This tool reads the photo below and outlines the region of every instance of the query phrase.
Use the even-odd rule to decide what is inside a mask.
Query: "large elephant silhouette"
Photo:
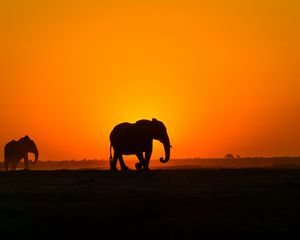
[[[5,166],[5,170],[9,170],[9,165],[11,165],[11,170],[15,170],[18,163],[23,159],[24,159],[24,167],[27,171],[29,168],[29,161],[32,163],[36,163],[38,160],[39,153],[37,148],[33,140],[32,140],[26,135],[18,140],[18,141],[13,140],[7,143],[4,148]],[[34,153],[35,157],[35,161],[28,160],[28,153]]]
[[[163,143],[165,152],[165,159],[160,158],[160,162],[165,163],[169,161],[170,157],[170,149],[171,147],[169,137],[167,133],[167,129],[163,123],[154,118],[153,117],[152,121],[148,120],[140,120],[132,124],[127,122],[121,123],[114,127],[110,135],[110,170],[117,170],[116,164],[118,159],[122,170],[127,170],[128,168],[125,164],[122,155],[128,155],[135,154],[140,162],[135,165],[137,170],[149,170],[149,164],[152,152],[153,139],[158,140]],[[112,159],[111,148],[115,149],[114,150],[114,155]]]

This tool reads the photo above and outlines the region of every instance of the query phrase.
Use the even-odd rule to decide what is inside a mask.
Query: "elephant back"
[[[18,141],[13,140],[9,142],[5,145],[5,150],[4,148],[5,153],[5,157],[18,157],[16,156],[21,155],[20,150],[20,145]]]

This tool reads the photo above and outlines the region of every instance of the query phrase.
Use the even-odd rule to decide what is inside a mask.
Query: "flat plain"
[[[152,239],[211,239],[215,238],[238,239],[269,239],[273,238],[290,239],[298,239],[300,223],[300,169],[246,168],[242,169],[157,169],[146,172],[129,171],[125,172],[112,172],[105,170],[73,170],[0,172],[0,225],[1,239],[14,239],[18,237],[25,239],[31,239],[36,236],[45,239],[78,237],[82,239],[89,238],[98,239],[129,238]]]

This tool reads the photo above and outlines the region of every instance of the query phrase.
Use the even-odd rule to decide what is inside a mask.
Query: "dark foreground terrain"
[[[184,169],[182,170],[153,170],[149,172],[138,172],[134,171],[113,173],[108,171],[34,171],[0,172],[0,239],[31,239],[36,236],[42,239],[70,239],[74,237],[85,239],[109,239],[122,237],[122,239],[210,239],[214,238],[223,239],[271,239],[276,237],[283,239],[300,239],[300,169]]]

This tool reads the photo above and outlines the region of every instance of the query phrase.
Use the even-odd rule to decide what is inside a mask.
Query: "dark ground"
[[[70,239],[74,237],[85,239],[110,239],[120,237],[127,239],[139,238],[146,239],[272,239],[276,237],[280,239],[300,239],[300,169],[185,169],[183,170],[153,170],[149,172],[138,172],[134,171],[113,173],[108,171],[34,171],[0,172],[0,231],[1,239],[31,239],[39,235],[41,239]]]

